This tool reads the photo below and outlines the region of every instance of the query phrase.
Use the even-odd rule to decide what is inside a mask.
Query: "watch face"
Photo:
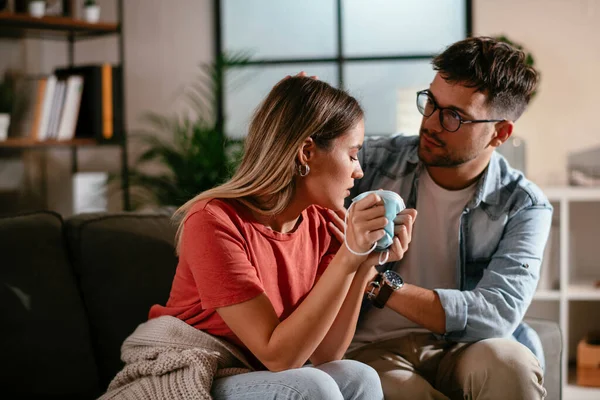
[[[400,275],[393,271],[389,270],[383,273],[383,276],[384,282],[388,284],[394,290],[396,290],[402,287],[404,282]]]

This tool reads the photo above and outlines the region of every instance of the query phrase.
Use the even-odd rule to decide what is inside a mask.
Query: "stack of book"
[[[58,69],[51,75],[33,80],[27,87],[24,97],[29,99],[27,122],[27,129],[19,134],[37,141],[54,140],[71,140],[75,138],[93,138],[101,142],[108,142],[117,141],[121,137],[122,121],[122,87],[120,67],[107,64],[82,66]]]

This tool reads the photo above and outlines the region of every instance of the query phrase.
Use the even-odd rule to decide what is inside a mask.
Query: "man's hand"
[[[302,71],[297,74],[294,76],[301,77],[307,77],[307,76],[306,72]],[[318,76],[314,75],[315,76],[310,76],[310,78],[317,80],[319,79]],[[292,75],[288,75],[284,78],[283,78],[284,80],[292,77],[290,76]]]
[[[408,238],[412,238],[412,230],[414,222],[417,216],[417,209],[405,209],[396,215],[398,216],[394,220],[395,227],[394,228],[394,234],[398,236],[401,232],[403,225],[407,230]]]

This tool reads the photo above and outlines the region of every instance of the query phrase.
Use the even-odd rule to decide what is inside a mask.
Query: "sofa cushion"
[[[72,269],[69,263],[63,238],[61,217],[57,214],[46,212],[34,213],[0,218],[0,327],[0,388],[4,398],[93,398],[99,391],[97,375],[84,308],[79,295]]]
[[[123,365],[120,359],[120,347],[126,337],[141,323],[147,320],[149,310],[152,305],[158,303],[165,303],[168,298],[177,263],[173,245],[176,227],[172,225],[168,216],[128,213],[117,214],[85,214],[73,217],[66,222],[67,237],[86,310],[89,316],[92,341],[98,365],[101,388],[105,389]]]

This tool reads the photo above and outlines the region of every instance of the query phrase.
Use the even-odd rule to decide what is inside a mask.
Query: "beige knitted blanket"
[[[200,399],[211,399],[210,392],[213,379],[251,371],[252,368],[242,353],[234,346],[197,329],[174,317],[163,316],[141,324],[125,341],[121,348],[121,356],[126,365],[116,376],[110,384],[107,391],[99,400],[117,400]]]

